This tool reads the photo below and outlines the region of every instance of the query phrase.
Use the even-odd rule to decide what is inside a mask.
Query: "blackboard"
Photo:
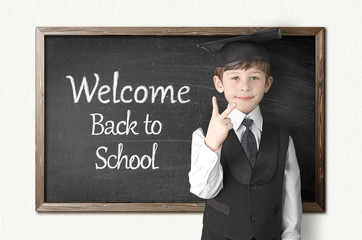
[[[36,210],[41,211],[201,211],[203,206],[203,201],[189,192],[188,173],[190,169],[191,136],[193,131],[211,117],[211,96],[216,95],[222,108],[227,106],[223,96],[217,93],[212,82],[214,68],[212,55],[198,48],[198,44],[262,29],[243,28],[85,28],[37,28],[37,197]],[[324,112],[316,104],[318,97],[316,77],[324,66],[318,66],[316,57],[320,47],[316,44],[321,28],[281,28],[283,38],[262,44],[270,53],[272,74],[274,78],[273,86],[260,105],[264,118],[282,122],[289,127],[291,136],[294,140],[302,178],[302,194],[304,211],[321,211],[324,205],[324,181],[317,169],[324,166],[324,149],[316,147],[316,139],[322,139],[318,134],[323,124],[316,126],[316,114],[319,120],[324,117]],[[316,161],[316,156],[322,152],[322,159]]]

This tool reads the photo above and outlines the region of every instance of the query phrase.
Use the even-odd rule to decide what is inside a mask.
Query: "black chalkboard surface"
[[[225,99],[214,90],[212,80],[214,68],[212,55],[198,48],[196,44],[228,37],[232,34],[215,34],[211,30],[196,34],[194,30],[170,35],[171,29],[165,34],[165,29],[149,29],[138,32],[127,29],[133,34],[125,34],[124,29],[107,33],[90,28],[80,34],[73,31],[64,31],[59,34],[59,29],[38,28],[42,50],[37,65],[41,83],[37,89],[37,97],[44,100],[37,112],[37,142],[37,169],[44,170],[36,176],[43,181],[37,183],[37,211],[100,210],[124,210],[125,204],[142,204],[130,210],[141,211],[189,211],[200,210],[203,201],[189,192],[188,173],[190,169],[191,139],[192,132],[199,127],[201,123],[209,120],[211,112],[211,97],[216,95],[221,109],[227,105]],[[291,135],[294,140],[302,178],[302,192],[303,202],[316,202],[315,148],[316,79],[316,36],[312,34],[292,35],[285,34],[281,40],[274,40],[263,44],[270,54],[274,83],[271,90],[265,97],[261,105],[264,118],[282,122],[289,126]],[[89,207],[93,203],[99,204],[97,209]],[[154,203],[161,204],[152,209]],[[234,35],[241,34],[234,30]]]

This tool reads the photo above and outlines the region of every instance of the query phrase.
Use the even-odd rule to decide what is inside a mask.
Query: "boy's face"
[[[224,94],[225,97],[229,104],[235,103],[237,104],[236,108],[243,113],[248,114],[256,107],[262,99],[264,95],[264,93],[268,92],[272,84],[273,78],[269,77],[267,80],[265,75],[262,71],[255,67],[252,67],[247,70],[243,69],[229,70],[224,72],[223,75],[222,80],[218,77],[214,75],[214,84],[217,91]]]

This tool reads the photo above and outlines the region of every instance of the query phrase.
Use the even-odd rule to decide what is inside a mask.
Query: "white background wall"
[[[355,0],[343,1],[262,0],[256,1],[238,0],[193,0],[173,1],[169,0],[149,1],[144,0],[108,1],[70,1],[40,1],[0,0],[0,177],[0,239],[38,239],[159,239],[199,239],[201,229],[202,213],[196,213],[88,213],[38,214],[35,210],[35,103],[35,26],[210,26],[281,26],[299,27],[318,26],[325,27],[327,32],[326,53],[326,173],[327,185],[326,194],[327,212],[320,214],[303,214],[302,235],[305,240],[337,240],[346,239],[355,240],[362,239],[362,160],[361,127],[362,113],[361,101],[362,77],[361,73],[362,67],[362,1]]]

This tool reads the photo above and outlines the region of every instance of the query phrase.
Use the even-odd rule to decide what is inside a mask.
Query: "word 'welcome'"
[[[103,104],[107,104],[111,102],[116,103],[130,103],[134,102],[142,104],[149,100],[153,103],[155,103],[158,97],[161,104],[165,102],[166,97],[169,96],[169,101],[173,104],[177,102],[183,104],[188,103],[191,99],[185,99],[186,95],[190,90],[190,86],[183,86],[177,90],[175,95],[175,89],[171,84],[166,87],[160,86],[139,86],[134,89],[132,86],[128,85],[121,87],[118,86],[119,72],[115,70],[113,78],[113,83],[112,87],[108,85],[103,85],[99,86],[100,79],[98,74],[94,73],[95,78],[95,82],[91,90],[90,89],[87,78],[84,76],[81,83],[79,88],[77,89],[74,78],[69,75],[65,77],[70,80],[72,88],[73,97],[74,103],[78,103],[83,93],[88,103],[92,101],[97,91],[97,100]]]

